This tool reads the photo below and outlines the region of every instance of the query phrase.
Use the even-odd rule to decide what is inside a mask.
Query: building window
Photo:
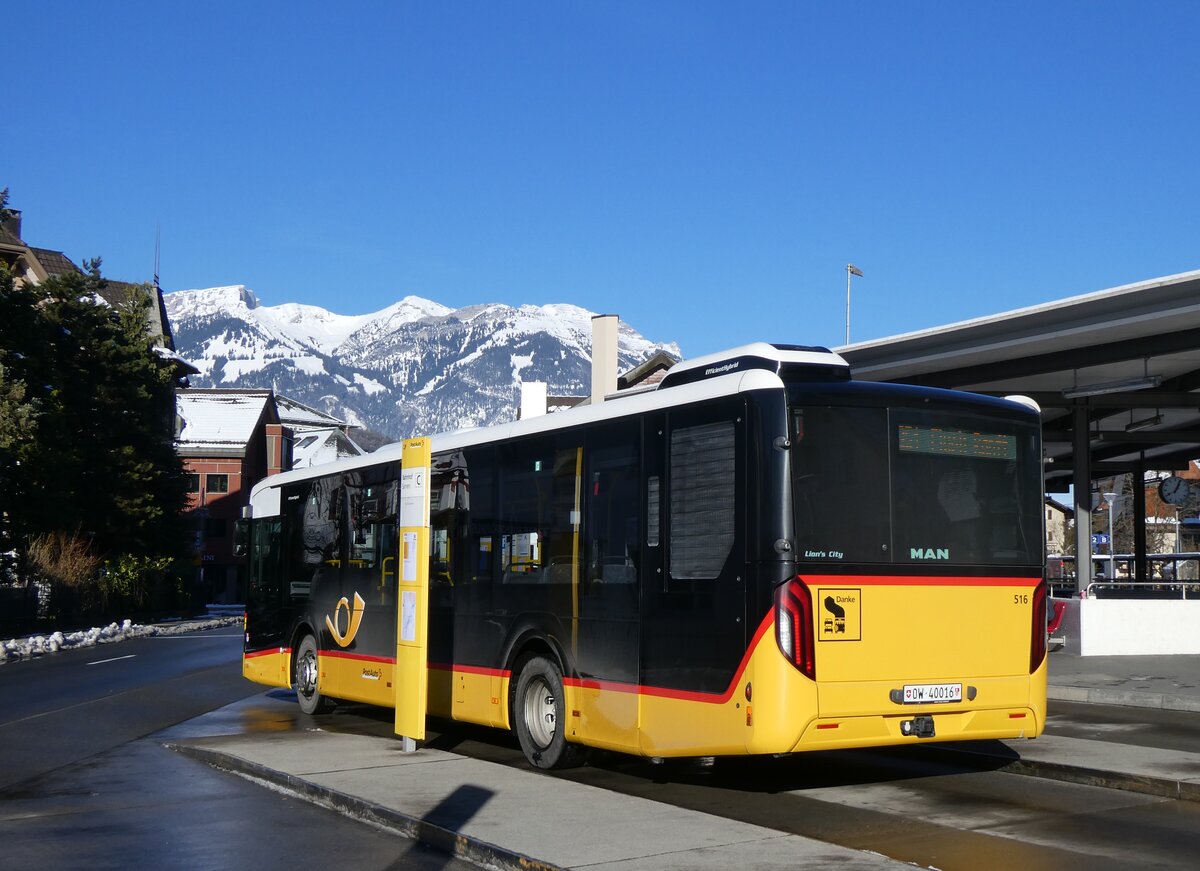
[[[206,477],[206,491],[209,493],[228,493],[228,474],[208,474]]]
[[[200,489],[200,476],[196,473],[186,473],[187,489],[187,493],[198,493]]]

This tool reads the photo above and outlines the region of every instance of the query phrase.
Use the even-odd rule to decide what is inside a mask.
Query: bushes
[[[38,616],[60,628],[129,615],[160,616],[176,614],[183,604],[183,567],[168,557],[155,557],[124,554],[105,560],[94,553],[91,542],[81,533],[52,532],[33,538],[28,549],[29,563],[38,577],[41,601]]]
[[[30,563],[51,583],[73,588],[83,587],[94,581],[95,575],[102,562],[101,558],[92,553],[90,543],[78,533],[67,533],[56,531],[34,537],[30,543],[28,553]]]

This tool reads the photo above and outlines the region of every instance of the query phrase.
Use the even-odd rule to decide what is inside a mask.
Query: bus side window
[[[348,498],[348,528],[347,557],[343,570],[343,584],[346,590],[352,590],[362,596],[368,604],[388,605],[394,601],[398,567],[396,513],[397,484],[393,469],[389,467],[348,473],[345,478]]]
[[[637,429],[623,424],[598,429],[590,435],[586,503],[588,554],[587,580],[593,583],[616,584],[636,584],[639,557],[639,509],[640,473],[636,443]]]
[[[500,537],[498,541],[502,584],[540,584],[545,582],[544,570],[549,563],[547,528],[554,496],[555,459],[552,442],[545,438],[516,441],[503,446],[500,452]]]
[[[280,549],[281,523],[279,518],[267,518],[260,520],[248,521],[249,547],[250,586],[251,598],[260,605],[278,607],[281,603],[281,578]]]
[[[247,556],[249,552],[250,530],[250,521],[243,519],[235,522],[234,529],[233,556],[242,557]]]
[[[286,523],[288,576],[289,596],[304,600],[315,593],[314,586],[323,580],[337,581],[341,566],[341,521],[342,517],[341,506],[343,495],[340,476],[328,476],[283,489],[283,501]]]
[[[493,568],[493,545],[496,523],[493,501],[493,474],[489,463],[491,452],[489,448],[441,453],[432,457],[430,579],[433,584],[441,583],[458,588],[464,585],[491,583]]]
[[[464,572],[460,552],[466,544],[463,534],[469,514],[471,499],[469,477],[463,452],[455,451],[436,455],[432,459],[430,504],[431,531],[429,576],[431,584],[452,587],[459,581],[471,580],[470,572]]]

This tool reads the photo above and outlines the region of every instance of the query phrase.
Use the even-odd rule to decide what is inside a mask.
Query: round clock
[[[1189,480],[1176,476],[1171,476],[1162,481],[1159,488],[1159,492],[1163,501],[1173,505],[1181,506],[1188,502],[1191,488]]]

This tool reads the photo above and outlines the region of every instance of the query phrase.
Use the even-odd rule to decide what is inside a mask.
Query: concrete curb
[[[1184,696],[1176,694],[1076,686],[1049,686],[1047,690],[1047,697],[1052,700],[1109,705],[1142,707],[1193,713],[1200,713],[1200,698]]]
[[[509,871],[566,871],[559,867],[444,828],[420,819],[308,781],[219,751],[184,743],[165,742],[165,747],[214,767],[272,787],[298,798],[385,828],[447,854],[486,867]]]
[[[947,761],[962,762],[965,757],[996,760],[1003,762],[995,770],[1039,778],[1126,791],[1174,799],[1200,802],[1200,781],[1126,772],[1119,772],[1075,764],[1023,758],[1015,751],[1003,745],[1004,751],[985,747],[943,744],[921,748],[926,752]]]

